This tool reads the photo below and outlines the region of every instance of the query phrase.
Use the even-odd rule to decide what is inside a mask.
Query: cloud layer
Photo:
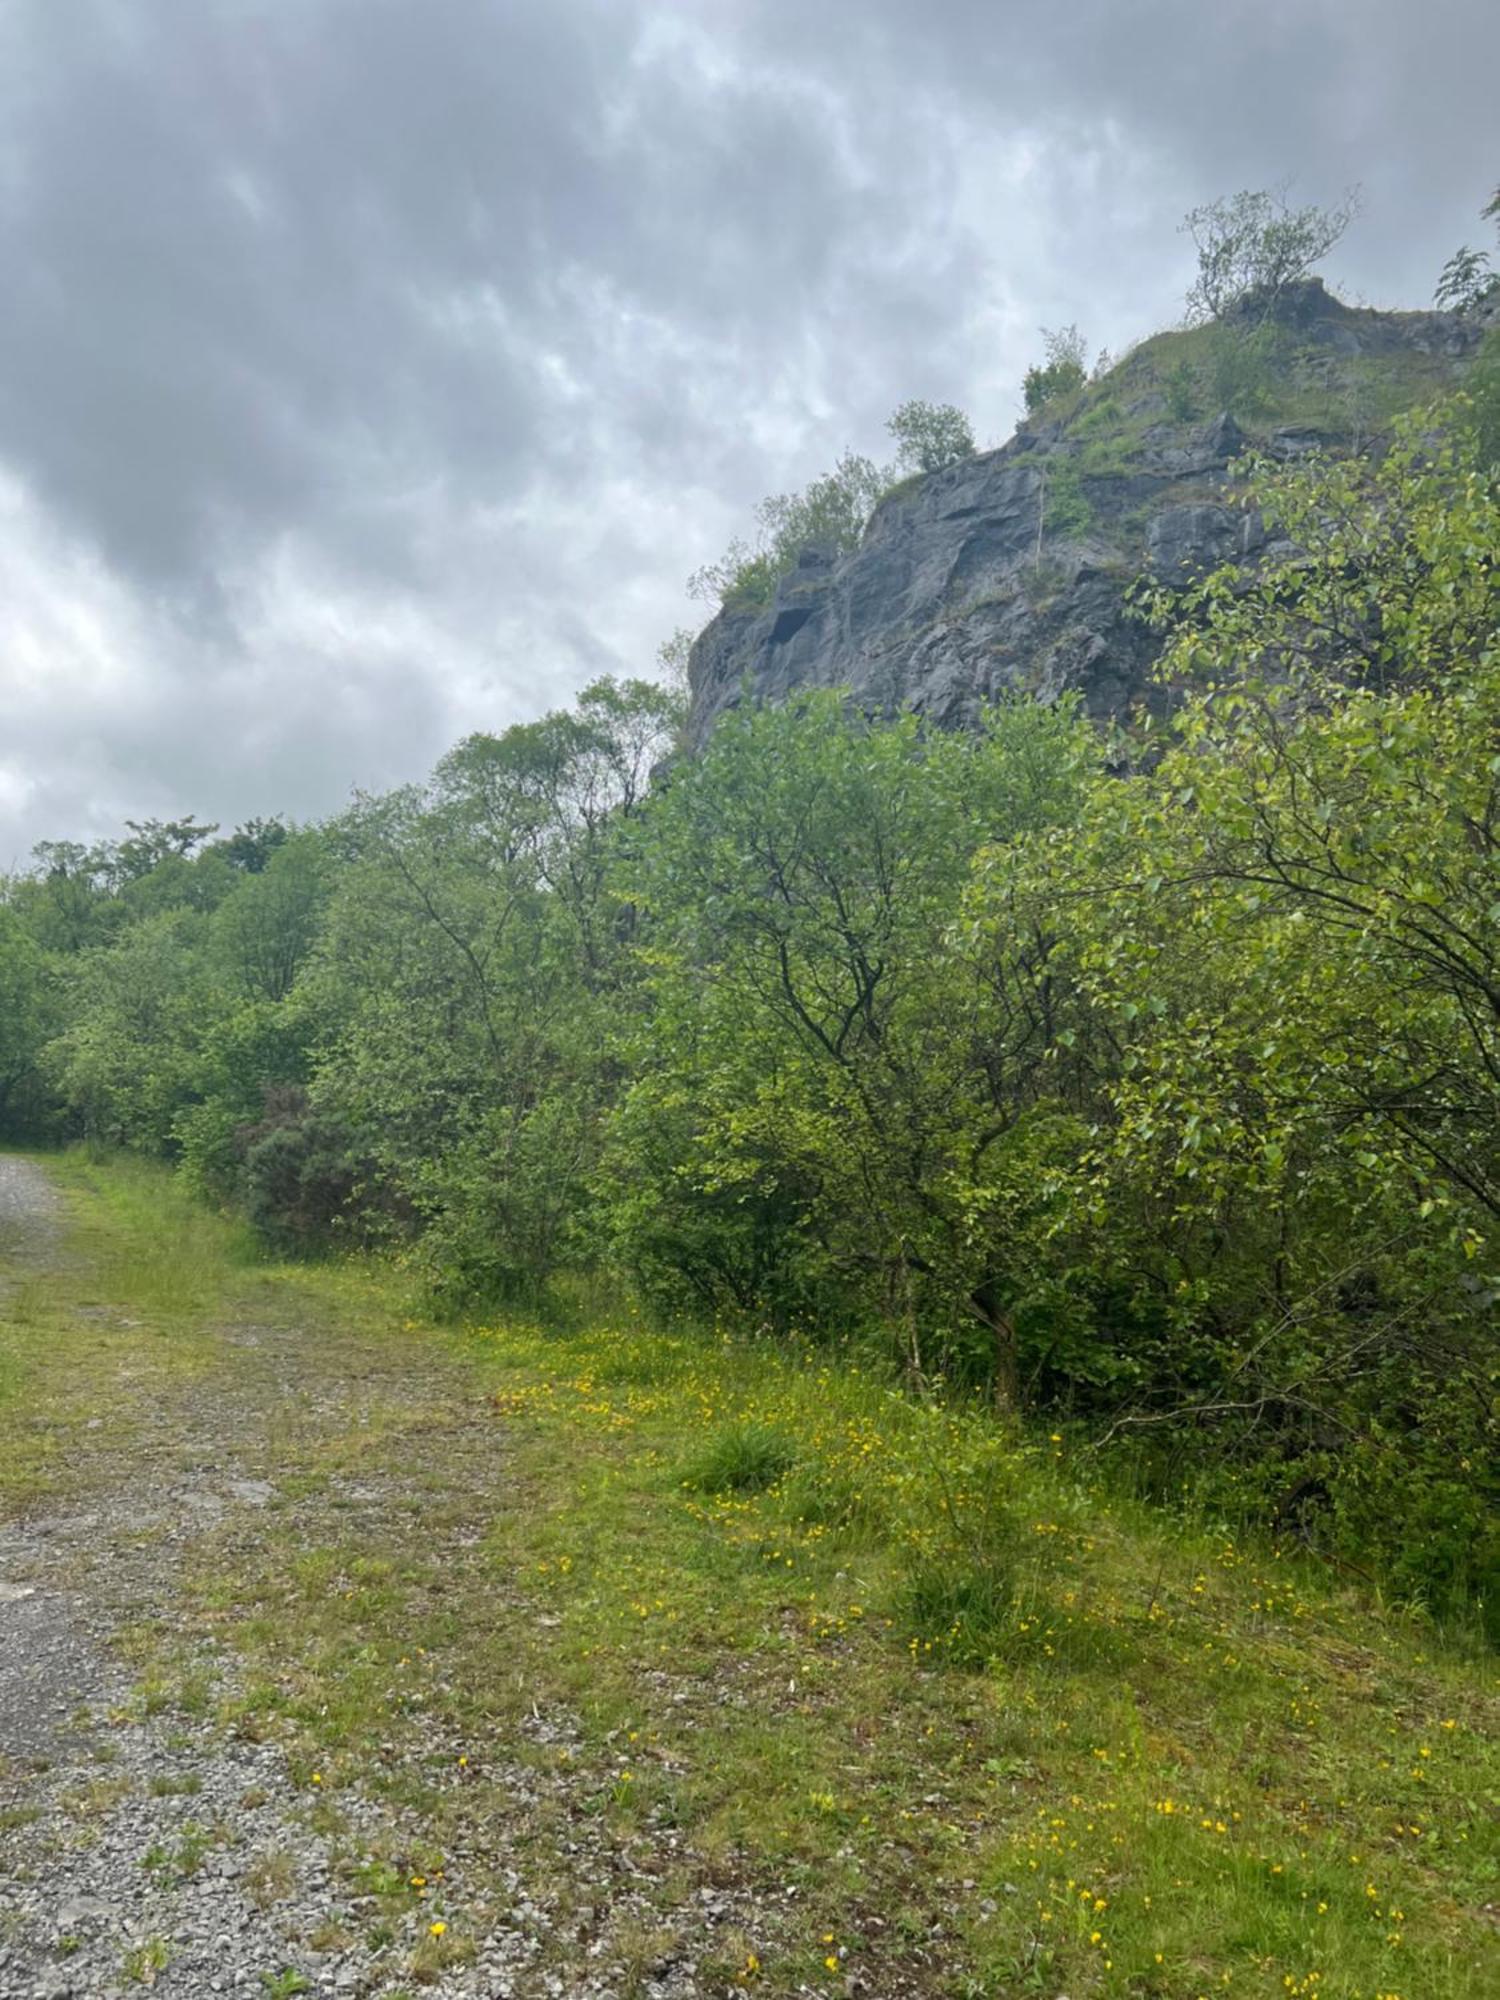
[[[1039,326],[1077,320],[1097,344],[1117,345],[1173,317],[1186,277],[1181,211],[1215,194],[1290,177],[1308,200],[1364,183],[1367,213],[1336,266],[1354,296],[1419,304],[1500,172],[1492,141],[1500,14],[1474,0],[1225,0],[1071,0],[818,0],[69,0],[13,0],[0,21],[0,236],[8,282],[0,354],[0,870],[42,836],[113,832],[126,814],[328,812],[350,791],[416,777],[458,734],[538,714],[602,671],[649,671],[657,642],[688,616],[681,580],[743,526],[759,494],[803,482],[850,445],[877,451],[888,410],[911,394],[960,400],[991,439],[1008,433]]]

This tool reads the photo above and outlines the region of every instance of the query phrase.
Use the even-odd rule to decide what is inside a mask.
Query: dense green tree
[[[931,474],[973,456],[977,448],[971,424],[963,411],[951,404],[936,405],[919,399],[903,403],[887,422],[887,429],[897,445],[897,471],[906,476]]]
[[[659,1177],[641,1181],[630,1144],[616,1168],[616,1218],[626,1253],[658,1274],[674,1266],[702,1293],[727,1262],[738,1273],[736,1298],[777,1323],[830,1304],[829,1280],[841,1288],[845,1318],[891,1319],[917,1369],[979,1373],[1015,1391],[1014,1341],[992,1231],[975,1219],[976,1186],[1013,1175],[998,1159],[1027,1150],[1016,1128],[1027,1099],[1020,1048],[1033,1029],[1017,1020],[1007,1041],[982,984],[946,947],[975,847],[1070,814],[1098,746],[1090,731],[1065,713],[1026,706],[1001,711],[977,737],[923,736],[913,720],[873,728],[826,694],[728,719],[699,763],[682,771],[641,820],[624,881],[647,915],[652,1006],[621,1131],[652,1134]],[[794,1232],[773,1259],[765,1242],[768,1216]],[[753,1301],[741,1296],[747,1273],[766,1273],[767,1289]],[[664,1153],[661,1135],[676,1130],[682,1150]]]
[[[29,1137],[45,1119],[46,1095],[40,1060],[43,1049],[60,1025],[61,981],[56,970],[17,912],[0,901],[0,1135]]]
[[[122,930],[113,942],[86,950],[77,963],[70,1024],[48,1049],[48,1061],[57,1089],[80,1130],[93,1139],[134,1145],[157,1155],[171,1153],[177,1116],[195,1100],[198,1056],[216,1015],[203,969],[204,920],[192,911],[170,910],[144,917]]]
[[[1166,610],[1181,625],[1162,670],[1192,690],[1167,753],[1147,776],[1101,788],[1081,839],[1055,865],[1085,988],[1121,1052],[1088,1160],[1101,1215],[1126,1216],[1133,1260],[1176,1304],[1171,1341],[1152,1357],[1127,1427],[1192,1421],[1237,1439],[1275,1501],[1314,1490],[1357,1549],[1394,1541],[1392,1564],[1452,1601],[1490,1579],[1500,1553],[1487,1529],[1497,1369],[1491,1306],[1500,1296],[1500,651],[1500,508],[1469,457],[1415,433],[1380,462],[1257,472],[1249,495],[1296,551],[1249,584],[1220,575]],[[1413,1547],[1400,1508],[1426,1519]],[[1474,1476],[1450,1478],[1455,1454]]]
[[[266,868],[279,847],[290,837],[291,830],[282,819],[273,818],[253,818],[237,828],[225,839],[212,843],[210,850],[247,873],[258,874]]]
[[[330,858],[326,841],[320,835],[304,833],[276,843],[262,867],[250,870],[217,907],[209,933],[220,989],[248,999],[276,1003],[286,1000],[320,933],[323,910],[329,892]]]
[[[317,964],[307,978],[308,1003],[329,1023],[313,1082],[312,1105],[344,1125],[400,1203],[421,1219],[427,1252],[447,1291],[518,1293],[541,1285],[565,1255],[589,1262],[590,1175],[617,1075],[609,1049],[626,961],[627,913],[608,886],[608,857],[678,726],[675,699],[653,683],[600,681],[586,690],[574,711],[466,742],[441,763],[431,785],[361,805],[334,834],[347,853]]]
[[[121,845],[50,843],[0,897],[0,1120],[12,1135],[58,1111],[70,1131],[172,1157],[215,1199],[237,1201],[280,1250],[389,1239],[454,1303],[541,1297],[603,1270],[669,1304],[759,1330],[867,1343],[924,1389],[974,1387],[1020,1413],[1065,1414],[1167,1491],[1197,1481],[1225,1511],[1249,1510],[1442,1608],[1495,1600],[1500,1187],[1500,498],[1487,441],[1483,357],[1460,398],[1359,459],[1251,465],[1239,493],[1270,529],[1260,566],[1138,596],[1165,633],[1159,720],[1110,741],[1065,706],[1002,705],[963,734],[854,714],[836,690],[728,714],[698,755],[679,751],[680,697],[653,683],[599,681],[567,710],[456,746],[426,783],[367,801],[320,829],[253,822],[221,841],[193,822],[137,826]],[[766,516],[789,549],[827,501],[839,533],[858,531],[854,488]]]

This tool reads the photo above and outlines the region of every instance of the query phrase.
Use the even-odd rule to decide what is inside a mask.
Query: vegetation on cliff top
[[[1429,345],[1386,344],[1373,356],[1322,339],[1318,325],[1298,324],[1297,302],[1314,299],[1313,322],[1345,311],[1310,276],[1342,238],[1360,208],[1358,189],[1334,209],[1289,206],[1283,189],[1245,191],[1191,210],[1182,223],[1197,252],[1197,272],[1187,293],[1184,325],[1136,344],[1118,360],[1105,351],[1090,366],[1088,343],[1076,324],[1042,331],[1044,358],[1025,371],[1022,427],[1044,426],[1071,448],[1052,472],[1045,526],[1048,535],[1080,536],[1097,523],[1084,481],[1126,474],[1135,469],[1147,429],[1164,424],[1191,425],[1227,415],[1258,437],[1279,426],[1310,425],[1357,453],[1384,436],[1397,417],[1453,389],[1452,360]],[[739,614],[764,610],[807,550],[837,557],[856,549],[877,506],[913,480],[973,455],[977,444],[967,419],[954,407],[909,401],[889,421],[901,451],[888,469],[852,451],[801,493],[773,495],[758,506],[754,541],[735,540],[720,560],[690,577],[688,593],[717,609]],[[1456,251],[1437,281],[1437,306],[1463,317],[1482,313],[1500,291],[1488,252]],[[1486,405],[1500,405],[1492,385],[1500,354],[1499,334],[1476,372]],[[1500,220],[1500,196],[1483,213]]]

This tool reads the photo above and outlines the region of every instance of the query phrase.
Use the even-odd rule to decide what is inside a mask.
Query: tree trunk
[[[971,1304],[977,1316],[990,1329],[993,1339],[993,1394],[996,1407],[1011,1412],[1018,1411],[1020,1402],[1019,1363],[1014,1324],[1000,1301],[993,1283],[987,1279],[971,1293]]]

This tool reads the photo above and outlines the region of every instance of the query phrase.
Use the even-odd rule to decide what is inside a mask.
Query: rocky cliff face
[[[897,489],[877,507],[858,550],[840,557],[809,549],[766,607],[722,610],[697,640],[690,662],[691,739],[701,743],[720,715],[744,699],[780,701],[798,688],[841,686],[872,713],[911,707],[945,726],[962,726],[984,700],[1012,691],[1051,701],[1073,689],[1097,717],[1122,717],[1145,688],[1155,640],[1125,607],[1128,586],[1144,572],[1180,582],[1226,561],[1251,562],[1265,543],[1262,524],[1226,496],[1227,467],[1249,443],[1285,459],[1320,448],[1364,448],[1396,411],[1451,387],[1485,332],[1475,321],[1440,312],[1391,314],[1347,308],[1311,280],[1282,297],[1272,326],[1254,341],[1243,326],[1164,335],[1144,345],[1061,414],[1044,413],[1003,446]],[[1226,385],[1241,415],[1211,408]]]

